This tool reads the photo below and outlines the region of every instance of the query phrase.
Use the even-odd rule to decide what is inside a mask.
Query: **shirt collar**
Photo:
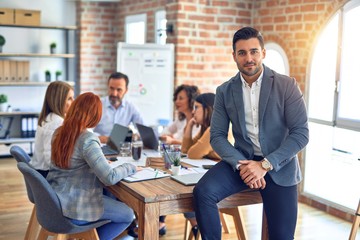
[[[264,70],[263,70],[256,81],[252,84],[254,84],[259,87],[259,85],[260,87],[262,82],[263,76]],[[240,72],[240,77],[243,84],[243,86],[248,86],[250,85],[246,82],[241,73]]]

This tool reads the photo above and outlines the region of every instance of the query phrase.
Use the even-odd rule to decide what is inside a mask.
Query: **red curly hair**
[[[100,98],[96,95],[90,92],[81,94],[77,97],[71,105],[66,115],[62,126],[55,131],[52,143],[52,147],[51,158],[53,162],[57,167],[67,169],[70,165],[70,160],[73,153],[75,144],[78,138],[82,132],[88,128],[94,128],[99,122],[102,116],[102,104]]]

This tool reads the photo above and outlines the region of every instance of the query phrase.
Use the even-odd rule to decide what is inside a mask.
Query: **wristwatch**
[[[269,161],[265,158],[261,161],[261,164],[262,168],[266,170],[267,172],[273,169],[273,167]]]

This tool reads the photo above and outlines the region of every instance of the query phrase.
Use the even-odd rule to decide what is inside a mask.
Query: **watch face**
[[[262,161],[262,167],[266,170],[267,170],[271,167],[270,166],[269,162],[265,161]]]

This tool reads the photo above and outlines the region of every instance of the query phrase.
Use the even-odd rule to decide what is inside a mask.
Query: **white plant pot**
[[[175,176],[179,175],[181,166],[176,166],[172,165],[171,167],[172,175]]]
[[[7,110],[7,108],[8,104],[6,103],[1,103],[0,106],[0,112],[6,112]]]

